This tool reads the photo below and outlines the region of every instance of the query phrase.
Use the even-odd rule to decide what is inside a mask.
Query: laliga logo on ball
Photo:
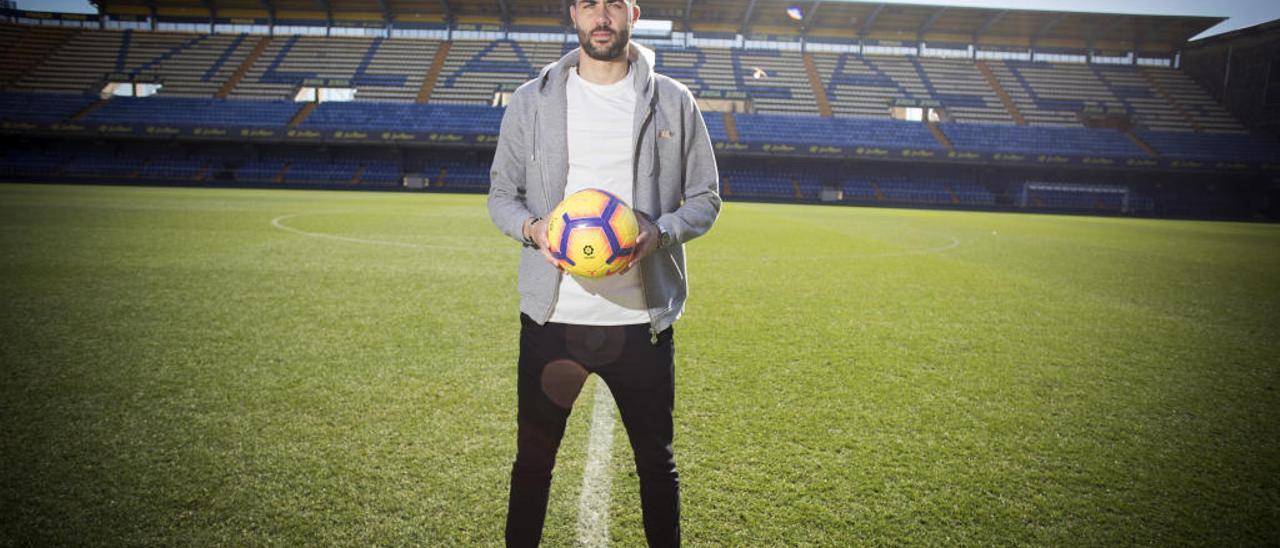
[[[601,278],[621,271],[632,261],[639,229],[634,212],[618,197],[599,189],[587,189],[575,193],[566,198],[553,210],[548,219],[548,231],[549,251],[565,271],[580,277]]]

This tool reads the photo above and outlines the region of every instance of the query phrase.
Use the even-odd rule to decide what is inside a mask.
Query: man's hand
[[[533,241],[541,253],[548,262],[559,270],[561,268],[559,263],[554,257],[549,250],[548,227],[549,222],[547,218],[540,219],[535,223],[532,218],[526,220],[523,226],[523,234],[526,239]]]
[[[622,274],[627,272],[656,250],[660,239],[660,229],[644,215],[637,214],[636,219],[639,226],[639,232],[632,258],[627,267],[617,273]]]

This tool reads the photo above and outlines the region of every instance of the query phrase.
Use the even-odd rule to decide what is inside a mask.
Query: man
[[[569,9],[581,45],[514,92],[504,116],[492,170],[488,206],[495,225],[523,245],[518,282],[522,325],[518,366],[518,447],[512,475],[506,533],[508,546],[534,546],[540,542],[555,458],[574,399],[589,373],[599,374],[614,396],[635,455],[647,541],[653,546],[676,546],[680,543],[678,478],[672,449],[674,393],[673,323],[681,314],[687,292],[683,244],[709,230],[719,213],[718,176],[709,137],[694,98],[682,84],[653,72],[653,53],[630,41],[630,32],[641,11],[634,0],[575,0]],[[567,195],[586,188],[600,188],[618,196],[635,210],[640,227],[635,260],[625,272],[596,281],[561,273],[547,248],[547,220],[543,218]]]

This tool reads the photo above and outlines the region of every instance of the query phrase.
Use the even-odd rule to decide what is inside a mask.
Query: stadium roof
[[[645,18],[672,20],[674,30],[783,37],[802,35],[835,39],[989,45],[993,46],[1167,52],[1179,49],[1190,38],[1226,19],[1216,17],[1096,13],[936,6],[832,0],[639,0]],[[406,22],[558,27],[567,23],[567,0],[95,0],[101,13],[116,15],[156,15],[161,18],[315,21],[329,24],[358,21],[402,24]],[[794,5],[804,13],[801,20],[789,18],[787,8]]]
[[[1263,23],[1200,39],[1188,43],[1189,48],[1218,46],[1217,45],[1242,42],[1247,43],[1275,41],[1280,39],[1280,19],[1275,19]]]

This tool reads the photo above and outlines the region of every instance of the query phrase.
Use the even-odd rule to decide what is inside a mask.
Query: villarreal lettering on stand
[[[416,140],[416,135],[414,134],[403,132],[383,132],[380,138],[384,141],[412,141]]]
[[[368,133],[357,131],[334,131],[332,134],[332,138],[342,140],[364,140],[368,139]]]
[[[307,139],[309,140],[320,139],[322,136],[321,132],[313,130],[289,130],[286,134],[287,137],[298,139]]]

